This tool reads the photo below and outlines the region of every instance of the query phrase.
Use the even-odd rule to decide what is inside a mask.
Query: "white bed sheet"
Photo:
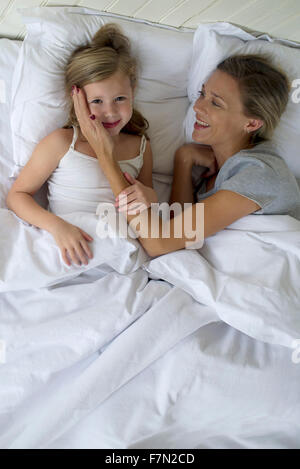
[[[6,288],[0,295],[0,339],[7,341],[6,363],[0,366],[0,448],[296,448],[300,449],[300,365],[292,361],[293,349],[268,339],[268,334],[262,339],[252,330],[252,336],[225,322],[229,316],[221,318],[215,302],[207,300],[218,293],[213,274],[209,280],[201,303],[189,286],[189,276],[195,268],[195,263],[182,265],[181,285],[155,278],[153,261],[143,264],[144,260],[132,247],[126,251],[129,261],[114,264],[110,257],[96,265],[100,250],[96,252],[96,261],[81,273],[77,267],[63,272],[56,263],[55,249],[46,233],[22,224],[4,208],[3,202],[8,186],[6,176],[10,169],[5,158],[10,144],[1,128],[1,202],[0,221],[2,228],[0,239],[2,254],[10,241],[8,219],[12,222],[12,235],[22,234],[14,243],[20,247],[14,252],[6,252],[6,259],[1,259],[1,273],[12,275],[28,245],[24,240],[48,244],[48,254],[53,253],[51,286],[47,275],[39,287],[24,275],[16,289]],[[275,245],[271,234],[273,227],[271,220],[257,228],[254,237],[261,250],[259,263],[264,264],[263,251],[277,259],[276,278],[272,264],[267,272],[274,286],[280,277],[280,261],[293,280],[297,281],[297,261],[300,247],[297,243],[297,226],[288,216],[287,225],[290,230],[292,256],[285,254],[287,238],[283,235],[284,245]],[[214,260],[207,249],[200,263],[230,277],[234,268],[229,255],[226,273],[221,268],[226,256]],[[45,271],[42,257],[31,251],[27,255],[29,271],[37,275]],[[224,237],[246,228],[243,223],[212,241],[220,249]],[[283,318],[283,336],[291,338],[293,334]],[[254,275],[258,265],[253,261],[250,274]],[[12,65],[17,50],[13,45]],[[260,302],[253,297],[253,307]],[[234,302],[234,292],[229,300]],[[265,280],[260,276],[258,282]]]

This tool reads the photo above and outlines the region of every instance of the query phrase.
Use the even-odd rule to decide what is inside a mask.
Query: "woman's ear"
[[[256,131],[261,128],[264,124],[264,121],[263,121],[259,119],[252,119],[250,120],[249,120],[247,124],[246,124],[244,128],[245,132],[250,133]]]

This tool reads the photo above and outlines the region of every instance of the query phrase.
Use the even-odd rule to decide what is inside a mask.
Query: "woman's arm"
[[[205,178],[217,173],[217,164],[214,153],[210,147],[205,146],[193,143],[183,145],[175,152],[174,162],[173,181],[172,190],[170,198],[170,205],[174,202],[178,202],[182,204],[187,203],[192,203],[194,202],[192,178],[192,171],[193,165],[196,165],[206,167],[207,169],[203,175]]]
[[[191,173],[192,174],[193,161],[189,153],[185,151],[184,147],[180,147],[176,152],[174,158],[174,163],[173,180],[171,194],[169,203],[179,202],[183,206],[184,203],[193,203],[193,189]]]
[[[203,243],[204,239],[220,231],[229,226],[237,220],[254,212],[261,208],[257,203],[235,192],[224,190],[220,190],[200,203],[196,203],[166,223],[170,228],[171,238],[166,238],[160,237],[159,242],[155,244],[149,244],[151,251],[147,253],[152,256],[157,256],[180,249],[186,248],[194,243],[196,248],[201,247],[201,243]],[[174,237],[175,228],[183,226],[183,235],[179,239]]]

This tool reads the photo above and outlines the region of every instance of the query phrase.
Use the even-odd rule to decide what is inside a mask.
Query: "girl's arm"
[[[65,152],[65,133],[64,129],[57,129],[41,141],[36,147],[29,161],[22,170],[8,193],[6,200],[7,207],[13,211],[21,218],[33,225],[50,232],[55,239],[61,250],[63,259],[67,265],[71,265],[66,255],[68,253],[73,262],[78,264],[78,257],[82,263],[87,263],[84,253],[91,257],[92,255],[86,241],[92,241],[91,237],[81,229],[66,222],[61,218],[43,208],[34,200],[33,196],[46,181],[58,165],[61,158]]]
[[[148,187],[153,188],[152,174],[153,166],[153,159],[151,147],[149,140],[147,142],[143,158],[143,166],[137,178],[138,181]]]
[[[131,185],[120,193],[116,198],[115,206],[120,211],[128,211],[129,214],[137,213],[150,207],[151,203],[158,203],[158,198],[153,186],[152,178],[153,160],[150,142],[148,141],[145,149],[142,168],[137,179],[134,179],[129,173],[125,172],[124,175],[126,179]]]
[[[62,155],[62,135],[59,128],[47,136],[37,145],[30,159],[26,165],[21,171],[18,177],[11,187],[6,199],[7,207],[16,213],[16,215],[33,225],[50,232],[52,228],[58,220],[57,216],[49,212],[43,208],[34,200],[33,196],[50,176],[57,166]]]

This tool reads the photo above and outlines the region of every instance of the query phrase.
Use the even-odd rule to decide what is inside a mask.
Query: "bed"
[[[235,10],[243,29],[225,22],[197,27],[201,21],[229,20],[222,9],[223,2],[203,2],[202,18],[194,2],[168,2],[163,13],[154,2],[137,2],[102,2],[102,12],[94,12],[92,1],[80,6],[25,9],[17,21],[9,5],[1,11],[9,20],[0,40],[0,312],[0,447],[12,449],[153,449],[255,449],[300,449],[300,243],[300,222],[288,216],[248,216],[209,239],[201,250],[184,250],[150,259],[134,239],[95,239],[93,261],[87,266],[62,266],[58,250],[50,234],[25,223],[6,208],[5,198],[11,184],[38,139],[64,116],[59,109],[62,97],[57,93],[47,122],[40,120],[53,89],[41,91],[26,70],[42,70],[43,50],[52,69],[50,84],[59,76],[60,61],[55,62],[58,52],[63,53],[60,41],[73,41],[74,31],[85,31],[113,18],[131,34],[139,54],[144,57],[141,87],[137,97],[138,104],[150,121],[150,137],[154,145],[154,182],[160,202],[167,201],[170,189],[174,148],[190,138],[191,108],[203,63],[212,53],[200,56],[197,47],[209,36],[215,59],[231,50],[266,48],[281,52],[277,58],[295,75],[300,68],[299,32],[290,27],[286,30],[275,25],[279,7],[274,9],[274,21],[266,20],[266,30],[261,16],[261,31],[278,32],[285,40],[275,40],[268,35],[250,32],[256,22],[243,22],[242,10]],[[296,157],[300,120],[297,102],[292,102],[275,139],[296,177],[300,178],[299,161]],[[147,53],[159,50],[162,43],[178,53],[184,72],[175,64],[162,70],[166,59],[157,52],[156,68],[147,69]],[[99,217],[73,212],[65,218],[88,232],[96,233],[100,222]],[[208,3],[219,4],[220,10],[209,12]],[[37,199],[45,206],[45,191],[41,191]],[[169,123],[164,134],[160,131],[162,119]],[[33,107],[33,102],[39,126],[33,126]],[[153,42],[142,42],[148,32]],[[206,74],[214,61],[205,65]],[[173,117],[176,110],[178,121],[175,126]],[[72,15],[68,29],[63,26]],[[135,14],[128,8],[135,3]]]

